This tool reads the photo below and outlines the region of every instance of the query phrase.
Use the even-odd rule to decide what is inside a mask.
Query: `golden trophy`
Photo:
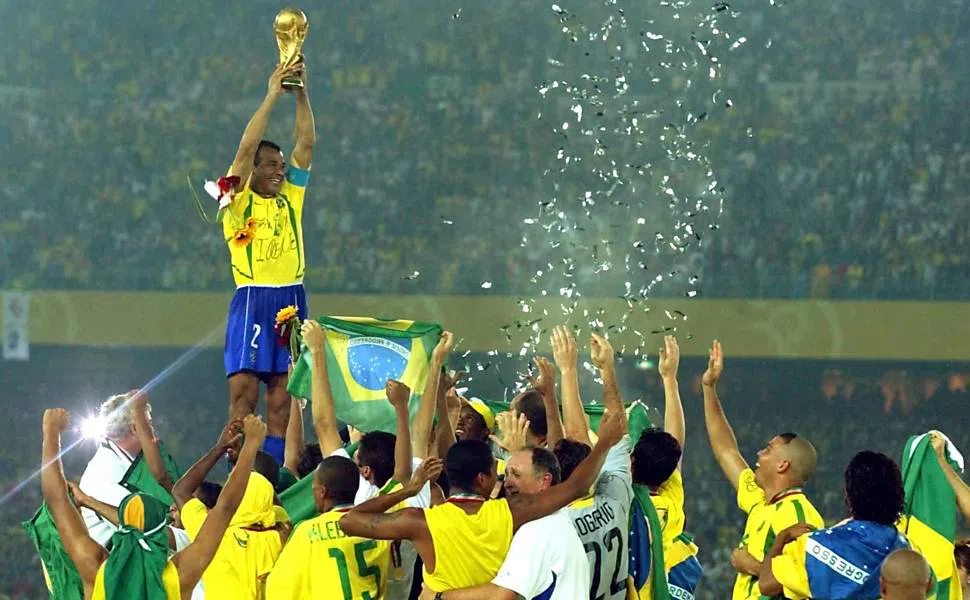
[[[295,64],[302,59],[301,51],[308,29],[308,21],[306,15],[300,10],[293,8],[285,8],[275,17],[274,30],[280,54],[280,64]],[[299,77],[289,77],[284,79],[281,84],[284,89],[304,88],[304,84]]]

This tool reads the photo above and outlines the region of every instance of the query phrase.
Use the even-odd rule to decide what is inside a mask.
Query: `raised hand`
[[[538,378],[529,377],[530,385],[546,397],[550,397],[554,395],[556,382],[556,375],[554,366],[544,357],[538,356],[534,358],[534,362],[539,372]]]
[[[658,372],[663,379],[676,379],[680,360],[680,351],[677,339],[673,336],[665,336],[664,341],[664,347],[659,350]]]
[[[43,430],[45,434],[48,433],[60,435],[68,428],[70,418],[70,414],[66,409],[60,408],[46,409],[43,418]]]
[[[590,344],[590,353],[592,362],[598,369],[602,369],[613,366],[614,362],[614,350],[608,341],[604,338],[596,334],[592,334]]]
[[[433,351],[433,360],[439,364],[443,364],[453,349],[454,347],[454,336],[452,332],[448,331],[444,331],[436,346]]]
[[[395,409],[400,409],[407,410],[411,392],[410,388],[405,384],[396,380],[389,379],[386,383],[385,388],[386,396]]]
[[[627,419],[625,411],[621,410],[612,410],[606,409],[603,414],[598,433],[600,441],[607,444],[612,447],[618,443],[627,432]]]
[[[452,371],[442,375],[441,382],[442,388],[448,392],[452,392],[459,382],[463,379],[466,374],[464,371]]]
[[[226,424],[217,442],[217,447],[226,450],[235,446],[243,437],[243,420],[236,419]]]
[[[716,385],[722,374],[724,361],[722,348],[719,342],[715,340],[710,351],[708,367],[702,377],[702,385],[712,387]]]
[[[133,414],[146,410],[148,406],[149,400],[147,393],[137,389],[132,389],[127,394],[127,401],[129,409]]]
[[[496,419],[498,427],[501,433],[501,439],[497,440],[500,446],[511,452],[524,448],[527,444],[527,433],[529,429],[530,423],[524,414],[520,414],[512,410],[497,414]]]
[[[268,81],[268,97],[277,98],[286,90],[282,87],[282,82],[285,78],[300,77],[301,63],[295,62],[287,64],[277,64]]]
[[[575,367],[578,359],[578,350],[575,338],[566,326],[555,326],[552,332],[551,338],[551,342],[554,359],[560,370],[565,369],[570,369]]]
[[[416,493],[429,481],[433,481],[437,479],[443,470],[444,462],[441,458],[432,457],[424,460],[414,472],[408,485],[409,489]]]
[[[931,445],[936,455],[939,459],[946,460],[946,440],[939,431],[930,431],[931,441]]]
[[[301,326],[301,333],[303,340],[312,356],[323,352],[325,345],[325,332],[318,322],[312,319],[306,319]]]
[[[259,416],[251,414],[243,418],[243,433],[245,437],[244,445],[249,445],[253,444],[260,448],[265,438],[267,430],[267,426]]]

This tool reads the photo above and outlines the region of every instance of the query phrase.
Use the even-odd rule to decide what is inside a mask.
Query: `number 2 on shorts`
[[[258,349],[257,340],[261,332],[261,325],[257,323],[258,324],[253,324],[253,335],[250,344],[251,348]]]

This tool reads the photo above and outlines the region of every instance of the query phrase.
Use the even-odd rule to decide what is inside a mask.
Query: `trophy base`
[[[300,79],[291,79],[283,79],[280,86],[286,90],[302,89],[305,87],[303,83]]]

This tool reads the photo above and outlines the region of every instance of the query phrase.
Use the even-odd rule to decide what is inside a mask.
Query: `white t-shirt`
[[[131,492],[120,483],[131,466],[135,457],[126,452],[115,443],[105,439],[87,465],[79,483],[80,490],[95,500],[117,507]],[[91,537],[100,544],[105,545],[117,529],[114,525],[90,509],[82,508],[81,512]]]
[[[515,534],[504,562],[492,583],[509,590],[528,600],[539,598],[546,600],[574,600],[588,597],[591,584],[590,567],[582,543],[565,510],[561,510],[548,516],[525,524]]]
[[[417,552],[412,542],[404,540],[400,542],[399,548],[400,560],[400,568],[393,569],[388,578],[385,596],[386,600],[407,600],[410,596],[417,556]],[[359,505],[379,495],[381,491],[378,487],[361,476],[357,493],[355,497],[355,505]],[[414,508],[431,508],[431,493],[430,483],[426,483],[418,494],[406,500],[407,506]],[[351,458],[345,449],[341,448],[333,452],[330,456],[341,456],[347,458]],[[416,470],[422,463],[422,459],[414,458],[412,462],[412,470]],[[401,576],[395,576],[396,572]]]

